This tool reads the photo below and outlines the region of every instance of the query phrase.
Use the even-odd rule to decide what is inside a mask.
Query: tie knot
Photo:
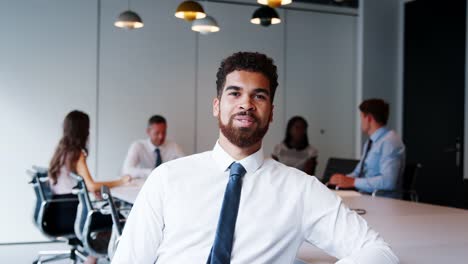
[[[235,162],[230,166],[230,176],[243,176],[246,172],[245,168],[239,163]]]
[[[155,151],[157,154],[160,154],[160,149],[158,148],[156,148]]]

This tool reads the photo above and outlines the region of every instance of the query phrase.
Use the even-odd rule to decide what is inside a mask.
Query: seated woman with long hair
[[[71,177],[70,172],[76,173],[83,178],[89,192],[98,192],[104,184],[110,188],[124,184],[130,181],[130,176],[125,176],[115,181],[106,181],[98,182],[94,181],[88,169],[86,160],[87,154],[87,144],[89,136],[89,129],[90,123],[88,115],[83,112],[75,110],[69,113],[65,118],[63,125],[63,135],[59,142],[49,166],[49,178],[51,185],[52,192],[55,194],[67,194],[71,193],[72,189],[77,183],[75,179]]]
[[[77,185],[77,181],[70,175],[70,171],[83,177],[83,178],[89,192],[97,193],[103,185],[108,186],[109,188],[125,184],[131,180],[130,176],[125,176],[117,180],[100,182],[94,181],[90,173],[86,162],[87,150],[86,146],[88,141],[90,121],[88,115],[80,111],[75,110],[69,113],[65,118],[63,125],[63,135],[58,144],[49,166],[49,182],[53,195],[58,198],[75,197],[71,193],[73,188]],[[75,215],[68,215],[64,216],[60,216],[61,225],[72,225],[75,220]],[[84,263],[89,264],[96,263],[96,258],[90,255]]]
[[[310,175],[314,175],[317,162],[318,151],[314,147],[309,144],[307,133],[307,129],[308,125],[305,119],[299,116],[294,116],[288,121],[285,138],[281,143],[275,146],[272,154],[272,158],[288,166],[294,167]]]

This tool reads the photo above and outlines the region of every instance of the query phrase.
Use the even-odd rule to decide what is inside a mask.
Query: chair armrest
[[[76,198],[61,198],[57,199],[52,199],[48,200],[48,202],[53,203],[63,203],[74,202],[78,202],[80,201]]]
[[[37,172],[44,174],[48,172],[48,168],[35,165],[33,165],[32,168],[34,170]]]

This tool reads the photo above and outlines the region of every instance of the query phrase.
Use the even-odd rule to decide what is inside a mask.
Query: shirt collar
[[[370,139],[374,142],[375,142],[389,131],[389,130],[386,126],[382,127],[376,130],[370,137]]]
[[[147,138],[146,142],[148,147],[150,151],[154,152],[157,149],[161,149],[159,150],[163,149],[166,143],[166,139],[161,145],[157,146],[156,146],[151,142],[150,138]]]
[[[230,165],[234,162],[239,162],[246,170],[247,174],[253,173],[262,165],[264,161],[264,157],[263,148],[261,148],[256,152],[241,160],[237,161],[233,158],[220,146],[219,142],[216,142],[212,152],[212,155],[219,168],[223,171],[228,170]]]

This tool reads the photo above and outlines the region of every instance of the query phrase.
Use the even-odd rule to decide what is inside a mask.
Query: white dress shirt
[[[150,139],[144,139],[133,142],[130,147],[126,158],[124,162],[122,173],[124,175],[128,175],[139,178],[147,177],[151,172],[154,168],[156,163],[156,155],[155,150],[159,147],[162,162],[165,162],[179,158],[184,156],[184,154],[180,147],[177,143],[167,140],[163,141],[165,142],[159,146],[153,145]]]
[[[388,264],[398,263],[398,259],[383,239],[367,225],[365,220],[345,206],[340,198],[329,190],[314,177],[270,159],[264,159],[263,150],[259,151],[239,161],[247,171],[244,177],[231,257],[231,264],[248,264],[255,263],[282,264],[293,263],[299,247],[305,241],[309,242],[340,259],[339,264],[351,263]],[[127,221],[116,253],[111,263],[152,263],[175,264],[186,263],[203,264],[207,261],[214,239],[223,198],[229,175],[228,167],[235,160],[216,143],[214,150],[182,158],[163,164],[151,173],[139,194]]]

